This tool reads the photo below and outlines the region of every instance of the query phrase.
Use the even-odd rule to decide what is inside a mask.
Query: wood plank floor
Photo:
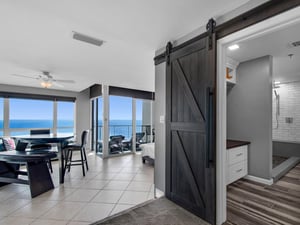
[[[228,221],[223,225],[300,225],[300,164],[299,164],[291,170],[283,177],[271,186],[261,184],[243,179],[232,184],[227,187],[227,215]]]

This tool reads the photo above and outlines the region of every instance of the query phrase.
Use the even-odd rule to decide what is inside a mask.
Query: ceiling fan
[[[40,85],[45,88],[49,88],[53,85],[54,86],[61,87],[65,87],[60,83],[75,83],[75,81],[73,80],[68,80],[54,79],[52,75],[50,75],[50,73],[46,71],[42,71],[42,74],[38,75],[35,77],[23,75],[15,74],[11,74],[14,76],[22,77],[25,78],[34,79],[40,81]]]

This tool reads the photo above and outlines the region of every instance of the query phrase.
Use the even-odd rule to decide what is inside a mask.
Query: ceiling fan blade
[[[37,80],[40,78],[28,76],[24,75],[16,74],[10,74],[13,76],[21,77],[34,79]]]
[[[58,83],[54,81],[52,82],[53,86],[64,88],[62,87],[65,87],[61,84]]]
[[[60,79],[56,80],[58,79],[53,79],[54,82],[67,83],[75,83],[75,81],[73,80],[58,80]]]

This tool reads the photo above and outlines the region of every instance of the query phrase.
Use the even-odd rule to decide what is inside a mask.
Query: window
[[[152,142],[153,140],[153,135],[154,131],[152,121],[152,101],[148,100],[146,100],[136,99],[136,138],[138,143]],[[137,150],[141,150],[138,148],[137,146]]]
[[[0,98],[0,136],[3,136],[4,122],[4,114],[3,116],[4,110],[4,99],[2,98]]]
[[[110,153],[113,154],[123,152],[124,148],[127,151],[132,151],[131,146],[132,128],[132,98],[128,97],[114,96],[110,96],[109,99],[109,133],[110,137],[114,136],[110,141],[109,147],[110,149]],[[122,147],[122,138],[117,138],[124,135],[124,139],[128,139],[128,144]]]
[[[60,101],[58,102],[57,103],[57,133],[74,133],[74,103],[72,102],[66,102]]]
[[[103,125],[102,119],[103,117],[103,112],[102,97],[99,97],[92,100],[92,149],[96,149],[96,152],[100,154],[102,153],[103,143],[102,144]]]
[[[53,102],[45,100],[21,99],[17,99],[11,98],[9,101],[9,127],[11,131],[10,135],[15,135],[26,134],[30,133],[28,129],[35,128],[53,128]]]

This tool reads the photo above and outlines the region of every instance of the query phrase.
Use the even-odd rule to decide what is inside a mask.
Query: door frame
[[[226,135],[227,122],[226,124],[227,117],[226,112],[227,105],[226,82],[225,76],[226,66],[226,48],[234,42],[249,40],[283,28],[283,27],[292,25],[300,22],[300,7],[297,7],[281,14],[272,17],[242,30],[236,32],[217,40],[217,78],[216,76],[217,99],[216,106],[217,104],[216,133],[216,150],[217,154],[216,158],[217,162],[216,175],[217,179],[216,186],[217,200],[216,207],[217,207],[216,224],[219,225],[226,221],[227,215],[227,208],[226,199],[227,195],[226,190]]]

